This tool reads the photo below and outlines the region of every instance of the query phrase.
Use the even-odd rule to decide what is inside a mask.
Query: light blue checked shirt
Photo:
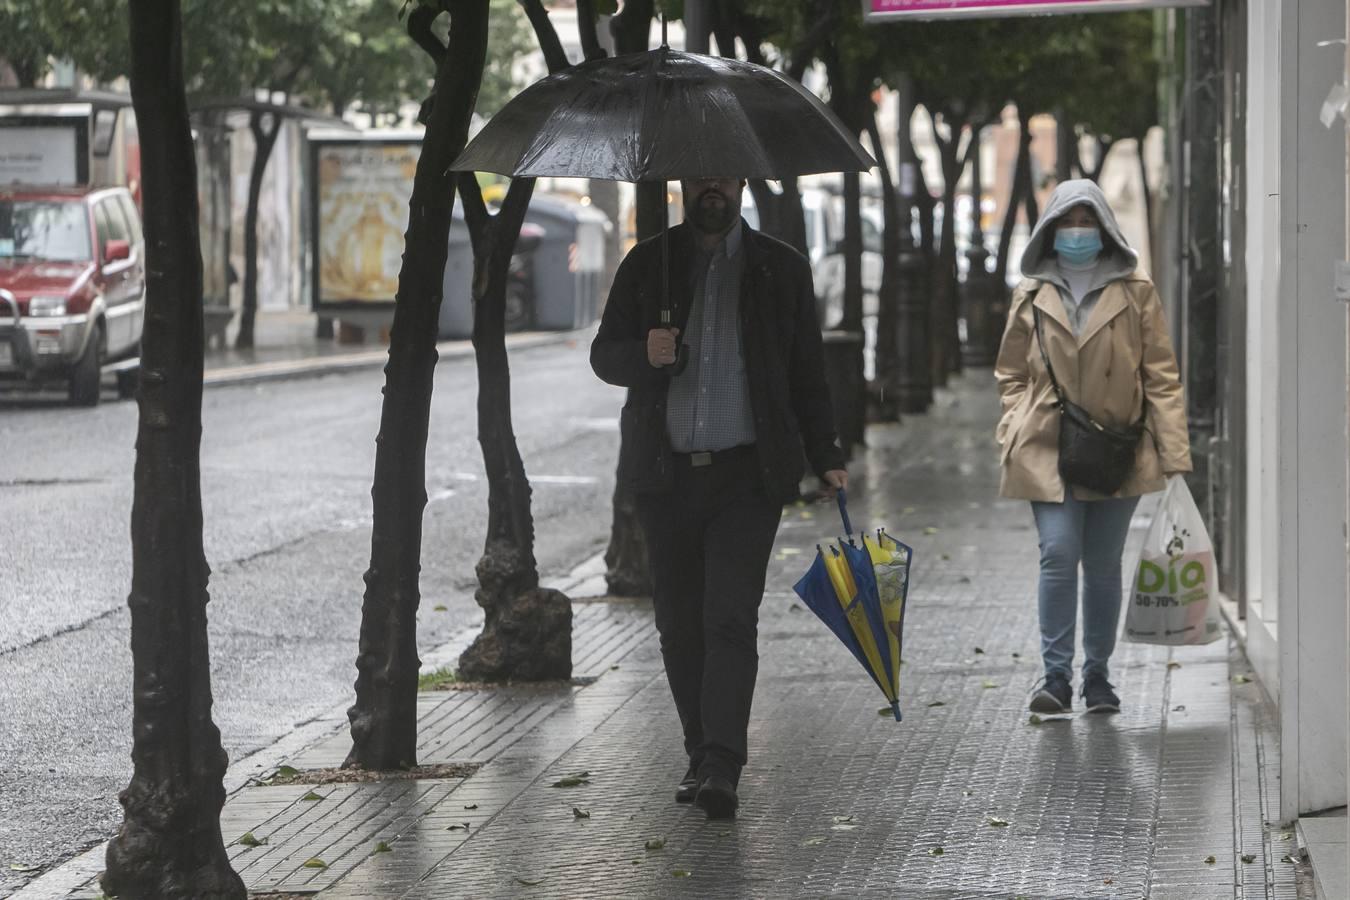
[[[709,255],[696,244],[691,309],[682,340],[689,348],[689,362],[684,372],[671,379],[667,402],[667,429],[673,450],[683,453],[722,450],[754,442],[756,437],[740,331],[739,312],[743,255],[741,251],[742,225],[739,220]]]

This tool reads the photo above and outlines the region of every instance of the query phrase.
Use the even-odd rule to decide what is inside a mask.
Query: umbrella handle
[[[836,498],[843,523],[846,535],[851,537],[853,533],[850,519],[847,511],[846,500],[846,491],[842,488],[837,491]]]

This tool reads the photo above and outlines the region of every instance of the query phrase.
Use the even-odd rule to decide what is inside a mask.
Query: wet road
[[[5,529],[0,598],[0,674],[5,714],[0,717],[0,896],[5,896],[46,869],[111,836],[121,820],[116,794],[130,779],[131,666],[126,598],[132,574],[129,531],[137,408],[130,402],[108,402],[92,410],[0,395],[0,517]],[[370,493],[383,373],[374,369],[351,374],[210,389],[205,392],[202,473],[206,553],[213,570],[209,614],[216,721],[232,759],[259,749],[351,696],[364,571],[370,556]],[[608,535],[621,391],[598,383],[587,366],[585,342],[520,350],[512,355],[514,424],[531,483],[541,576],[558,575],[603,548]],[[425,515],[419,645],[427,650],[482,620],[472,597],[486,523],[486,487],[475,425],[476,377],[472,359],[445,360],[437,370],[427,461],[429,504]]]

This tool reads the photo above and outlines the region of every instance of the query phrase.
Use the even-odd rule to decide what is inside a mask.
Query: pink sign
[[[864,0],[865,15],[870,20],[880,20],[902,18],[933,19],[967,17],[993,18],[1020,15],[1095,12],[1114,12],[1148,8],[1207,5],[1208,0]]]

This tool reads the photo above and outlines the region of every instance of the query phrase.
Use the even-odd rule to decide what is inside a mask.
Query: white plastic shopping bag
[[[1212,642],[1221,636],[1221,628],[1217,592],[1217,577],[1212,543],[1188,487],[1181,476],[1172,476],[1169,481],[1146,537],[1134,572],[1125,624],[1124,638],[1132,642],[1168,645],[1201,644]]]

